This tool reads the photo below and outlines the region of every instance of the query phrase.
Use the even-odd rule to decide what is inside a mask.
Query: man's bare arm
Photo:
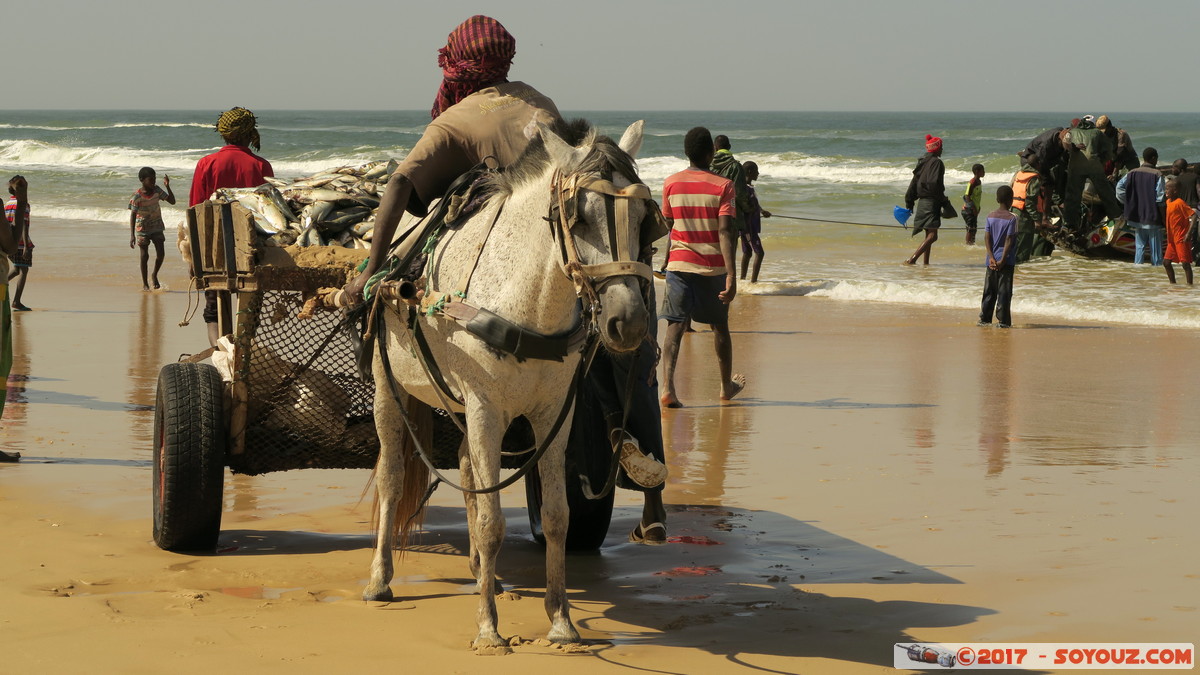
[[[736,295],[737,289],[737,280],[734,256],[734,242],[737,237],[731,216],[719,216],[719,230],[720,248],[726,270],[726,286],[724,291],[719,294],[719,299],[726,304],[731,303]]]
[[[389,180],[385,193],[376,214],[376,219],[367,268],[344,289],[355,300],[360,299],[366,283],[380,268],[387,256],[398,225],[407,207],[413,188],[412,184],[407,177],[399,173],[394,173]]]

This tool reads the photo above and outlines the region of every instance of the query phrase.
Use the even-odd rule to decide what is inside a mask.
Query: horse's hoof
[[[486,656],[499,656],[510,655],[514,652],[511,647],[507,645],[503,645],[499,646],[486,646],[474,647],[475,655]]]
[[[394,598],[393,594],[389,586],[385,586],[380,590],[376,591],[369,588],[363,593],[363,600],[368,601],[391,602]]]
[[[574,626],[568,623],[564,626],[553,626],[547,637],[552,643],[560,645],[577,644],[581,643],[581,638]]]
[[[508,642],[503,639],[497,634],[493,634],[488,636],[479,635],[473,642],[472,647],[478,655],[504,655],[512,653],[512,649]]]

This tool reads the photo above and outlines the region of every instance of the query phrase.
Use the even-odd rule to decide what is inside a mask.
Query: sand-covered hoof
[[[394,598],[393,594],[389,586],[384,585],[381,589],[376,590],[370,587],[365,590],[363,594],[363,600],[368,601],[391,602]]]
[[[472,646],[477,655],[502,655],[511,654],[512,650],[509,642],[500,637],[498,633],[492,633],[488,635],[481,634],[473,641]]]
[[[552,643],[560,645],[575,644],[581,643],[581,637],[575,628],[570,622],[564,621],[553,626],[547,637]]]
[[[503,644],[499,646],[486,645],[473,647],[476,655],[483,656],[501,656],[513,654],[513,650],[508,644]]]

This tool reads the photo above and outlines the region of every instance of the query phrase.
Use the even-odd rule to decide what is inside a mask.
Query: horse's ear
[[[644,120],[638,120],[629,126],[623,134],[618,144],[620,148],[628,154],[631,158],[635,158],[640,150],[643,140]]]
[[[542,138],[545,148],[553,164],[563,170],[570,170],[575,164],[575,149],[563,140],[540,121],[536,121],[537,134]]]

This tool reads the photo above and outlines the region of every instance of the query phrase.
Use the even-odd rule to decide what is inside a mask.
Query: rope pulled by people
[[[858,222],[799,216],[794,216],[784,215],[773,212],[771,218],[781,218],[793,220],[827,224],[844,225],[881,228],[911,230],[907,225],[891,224],[869,223]],[[943,225],[938,230],[967,230],[966,226],[956,227]]]

